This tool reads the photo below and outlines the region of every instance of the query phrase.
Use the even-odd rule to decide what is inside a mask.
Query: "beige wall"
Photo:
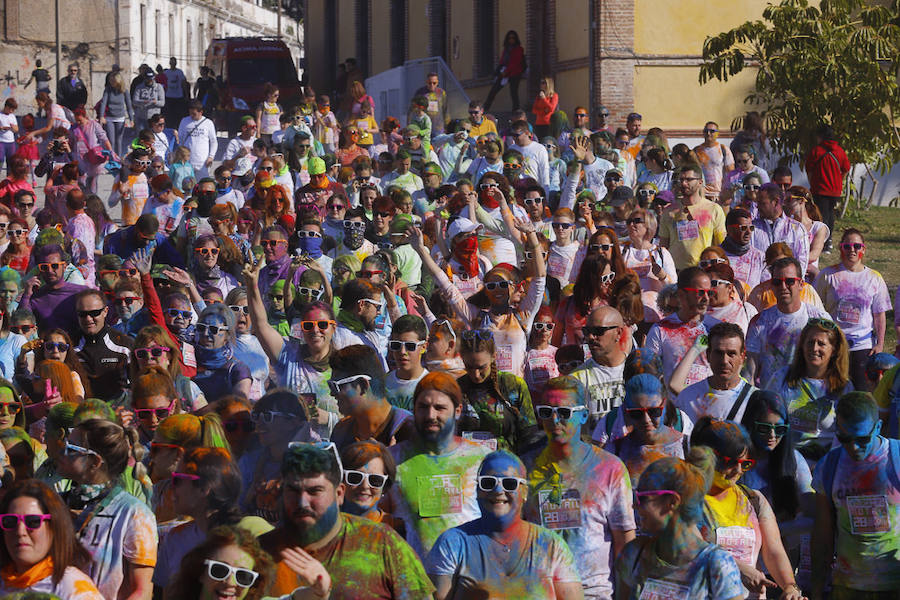
[[[325,0],[329,2],[337,2],[338,6],[337,10],[338,30],[337,61],[342,62],[348,58],[356,56],[356,31],[355,4],[354,0]]]
[[[305,29],[306,49],[306,70],[309,80],[318,93],[327,93],[325,89],[320,90],[327,78],[326,66],[321,58],[324,54],[325,44],[325,33],[324,28],[311,25],[315,23],[324,23],[324,3],[317,1],[307,2],[308,12],[306,16],[309,24]]]
[[[634,32],[635,53],[641,54],[701,55],[704,37],[730,29],[746,21],[760,18],[769,0],[739,0],[721,1],[699,0],[634,0],[635,11]]]
[[[560,99],[560,103],[559,108],[568,115],[570,122],[573,121],[574,108],[578,105],[584,106],[588,106],[588,86],[589,69],[585,67],[557,73],[555,77],[555,87]],[[529,99],[528,109],[530,109],[531,103],[534,99]]]
[[[729,128],[732,120],[749,109],[742,102],[752,87],[756,71],[746,70],[726,83],[712,82],[700,87],[697,67],[639,67],[635,69],[634,91],[635,95],[635,109],[643,115],[644,128],[656,126],[666,129],[700,129],[707,120],[714,120],[724,129]]]
[[[407,56],[409,59],[418,58],[429,56],[429,41],[431,33],[431,25],[430,20],[426,15],[427,1],[419,0],[412,0],[407,3],[407,14],[409,34],[407,48]]]
[[[450,30],[449,39],[451,60],[449,66],[459,80],[471,79],[473,75],[473,63],[475,52],[475,41],[473,13],[473,2],[450,2]]]

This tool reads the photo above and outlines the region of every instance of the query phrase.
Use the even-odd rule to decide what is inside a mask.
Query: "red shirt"
[[[849,171],[851,166],[844,150],[833,140],[826,140],[812,149],[807,157],[805,166],[810,185],[810,190],[815,195],[840,197],[843,192],[843,178]]]

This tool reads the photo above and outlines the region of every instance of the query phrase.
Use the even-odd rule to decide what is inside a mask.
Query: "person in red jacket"
[[[536,116],[535,127],[535,134],[538,140],[550,134],[550,120],[551,116],[557,109],[559,100],[558,95],[554,90],[554,83],[553,78],[548,76],[540,79],[540,89],[536,98],[533,104],[532,111]]]
[[[484,104],[484,111],[488,112],[496,95],[508,81],[512,104],[512,111],[519,110],[518,86],[525,69],[525,55],[517,31],[511,30],[506,33],[500,62],[495,72],[495,77],[493,85]]]
[[[843,179],[850,170],[851,166],[845,152],[838,144],[834,137],[834,132],[831,126],[823,124],[819,126],[816,132],[816,145],[807,156],[805,163],[805,168],[810,184],[810,189],[814,197],[815,203],[821,213],[823,222],[829,227],[829,234],[825,246],[825,251],[831,251],[831,233],[834,227],[834,209],[837,202],[843,193]]]

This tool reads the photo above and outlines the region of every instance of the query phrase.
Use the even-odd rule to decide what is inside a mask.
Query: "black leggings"
[[[507,78],[509,87],[512,104],[512,110],[514,111],[520,108],[519,102],[518,89],[521,76]],[[483,107],[484,112],[488,112],[497,94],[503,86],[502,77],[496,78]]]
[[[815,195],[814,201],[822,216],[822,221],[829,227],[829,234],[826,243],[826,247],[831,245],[835,217],[834,212],[835,207],[840,197],[836,196],[831,196]]]

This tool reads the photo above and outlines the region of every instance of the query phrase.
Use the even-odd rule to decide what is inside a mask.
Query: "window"
[[[355,13],[356,37],[356,54],[357,64],[364,76],[368,74],[370,59],[369,55],[370,41],[370,17],[371,7],[370,0],[356,0]]]
[[[391,2],[390,10],[391,30],[391,67],[401,66],[405,62],[407,51],[406,45],[407,39],[406,25],[407,21],[407,0],[395,0]]]
[[[496,25],[496,0],[477,0],[476,5],[475,17],[476,45],[476,62],[474,72],[481,77],[487,77],[491,75],[495,67]]]
[[[430,56],[439,56],[445,59],[449,63],[447,31],[447,4],[446,0],[431,0],[430,5],[430,24],[431,29],[430,46]]]
[[[141,4],[140,9],[140,46],[142,54],[147,52],[146,37],[147,39],[146,24],[146,6]]]

